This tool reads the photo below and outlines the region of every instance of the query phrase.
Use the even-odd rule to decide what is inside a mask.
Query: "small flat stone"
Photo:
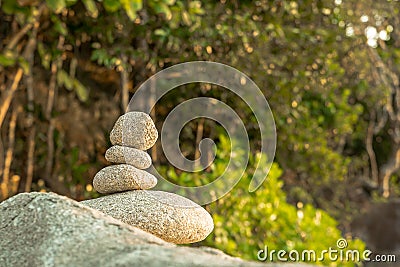
[[[96,191],[100,193],[112,193],[125,191],[130,190],[145,189],[149,189],[154,187],[157,183],[157,179],[151,174],[145,171],[136,168],[130,165],[126,164],[121,164],[115,165],[108,166],[100,170],[95,176],[93,180],[93,186]]]
[[[146,150],[154,145],[158,137],[158,133],[154,123],[149,115],[145,113],[141,112],[128,112],[118,118],[110,134],[110,140],[113,145],[119,145],[131,147],[136,148],[142,150]]]
[[[109,195],[95,199],[83,201],[81,203],[98,210],[117,219],[155,235],[166,241],[179,244],[198,242],[205,239],[211,232],[214,226],[213,221],[209,213],[199,205],[188,199],[175,194],[161,191],[151,191],[142,190],[138,191],[131,191]]]
[[[125,163],[133,166],[139,169],[146,169],[151,166],[152,162],[150,155],[144,151],[133,148],[116,145],[111,147],[106,151],[105,156],[106,160],[113,163]]]

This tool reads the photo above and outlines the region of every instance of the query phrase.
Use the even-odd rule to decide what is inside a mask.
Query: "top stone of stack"
[[[110,134],[110,140],[113,145],[118,145],[132,147],[141,150],[146,150],[152,147],[155,143],[158,137],[158,133],[153,121],[149,115],[145,113],[141,112],[129,112],[119,117],[112,130]]]

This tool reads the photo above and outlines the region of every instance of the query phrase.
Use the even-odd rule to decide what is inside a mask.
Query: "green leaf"
[[[60,86],[66,86],[64,87],[68,90],[72,90],[74,87],[74,79],[73,79],[63,70],[59,70],[57,73],[57,84]]]
[[[77,0],[65,0],[67,8],[68,7],[73,6],[75,3],[76,5]]]
[[[117,0],[104,0],[103,4],[105,9],[106,9],[107,12],[115,12],[119,10],[121,6],[121,2]]]
[[[23,70],[24,73],[29,75],[30,73],[30,68],[29,64],[23,57],[19,57],[18,60],[19,65]]]
[[[166,36],[167,34],[167,32],[163,29],[156,29],[154,32],[155,35],[160,36]]]
[[[14,65],[16,61],[15,58],[11,57],[7,55],[0,54],[0,65],[6,67]]]
[[[96,4],[93,0],[82,0],[84,5],[85,5],[86,9],[89,13],[90,16],[94,18],[97,18],[98,14],[98,10]]]
[[[64,36],[66,36],[68,33],[68,31],[64,23],[62,22],[57,18],[54,22],[54,30]]]
[[[66,6],[65,0],[46,0],[47,5],[50,9],[56,13],[60,13]]]
[[[169,20],[169,25],[171,29],[175,29],[179,28],[181,20],[181,13],[183,9],[184,8],[180,7],[177,3],[177,5],[171,7],[170,9],[172,13],[172,17],[170,21]]]
[[[71,78],[68,73],[67,73],[63,70],[61,70],[57,72],[57,84],[60,86],[65,86],[66,89],[71,90],[75,90],[76,94],[80,101],[85,102],[87,101],[88,97],[88,89],[78,80],[74,78]]]
[[[121,0],[121,3],[127,14],[130,19],[131,20],[132,20],[136,19],[137,15],[137,13],[136,12],[141,9],[142,9],[142,4],[143,6],[142,0]]]
[[[158,3],[154,3],[154,11],[158,14],[164,13],[166,19],[169,20],[172,18],[172,14],[170,8],[165,3],[161,2],[156,2]]]
[[[2,4],[2,9],[6,14],[11,15],[16,12],[17,6],[17,4],[15,0],[4,0]]]
[[[190,26],[192,23],[189,13],[187,11],[183,10],[181,15],[182,17],[182,21],[183,21],[185,25]]]
[[[81,82],[76,79],[73,80],[73,85],[76,93],[80,101],[85,102],[88,100],[88,96],[89,94],[88,90]]]
[[[37,48],[41,61],[42,66],[47,70],[49,69],[50,65],[51,56],[48,52],[44,46],[42,42],[38,42],[38,44]]]
[[[189,13],[199,15],[203,15],[205,13],[204,9],[202,9],[201,5],[201,1],[191,1],[189,4]]]
[[[23,17],[25,17],[21,15],[29,16],[30,12],[30,7],[25,6],[23,7],[18,4],[16,0],[2,0],[4,1],[0,1],[0,5],[2,10],[8,15],[19,14],[19,16]]]
[[[97,60],[97,63],[100,64],[104,64],[104,62],[107,57],[108,56],[106,51],[103,49],[97,49],[92,52],[91,59],[92,60],[94,61]]]

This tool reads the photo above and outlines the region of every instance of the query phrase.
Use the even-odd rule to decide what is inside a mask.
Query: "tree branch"
[[[204,125],[205,119],[203,118],[201,118],[197,126],[196,135],[195,158],[195,163],[198,159],[200,163],[200,150],[199,146],[200,142],[203,138],[204,129]],[[195,171],[196,170],[201,166],[198,166],[198,164],[194,163],[196,164],[194,167]]]
[[[29,133],[28,140],[27,163],[26,179],[25,184],[25,191],[30,192],[31,187],[33,178],[34,168],[35,139],[36,133],[36,126],[34,122],[34,87],[33,72],[34,56],[34,52],[37,46],[37,37],[39,25],[40,25],[37,20],[33,23],[34,27],[24,51],[23,56],[27,61],[29,65],[30,72],[26,74],[25,79],[26,86],[27,92],[27,106],[28,108],[27,117]],[[43,10],[43,4],[40,8],[40,10]],[[35,17],[38,19],[38,16]]]
[[[367,131],[366,140],[366,149],[369,156],[370,161],[371,171],[372,181],[376,183],[376,185],[379,185],[379,179],[378,166],[377,164],[375,152],[373,148],[373,141],[375,122],[374,124],[375,116],[375,112],[372,112],[371,117],[370,115],[370,120]]]
[[[127,59],[126,55],[123,55],[121,56],[122,62],[121,79],[121,91],[122,93],[121,105],[123,112],[126,112],[128,106],[129,98],[128,76],[128,73],[126,69],[127,63]]]
[[[27,169],[25,187],[25,192],[30,192],[33,178],[34,166],[34,157],[35,145],[35,141],[36,127],[32,127],[28,139],[28,144],[27,163]]]
[[[5,117],[8,110],[14,94],[17,89],[20,82],[23,74],[23,69],[19,67],[15,75],[12,83],[9,89],[5,91],[0,103],[0,127],[1,127]],[[34,26],[36,33],[39,25],[38,21],[46,5],[42,4],[38,9],[37,13],[35,14],[33,22],[30,23],[23,27],[19,33],[13,38],[7,46],[7,50],[13,48],[20,39]],[[35,47],[29,45],[29,41],[28,44],[25,48],[24,55],[32,55]],[[35,41],[36,39],[36,34],[32,34],[35,35]]]
[[[16,34],[14,36],[9,42],[5,49],[6,50],[12,50],[17,44],[20,41],[23,36],[27,34],[29,30],[33,27],[33,23],[28,23],[30,24],[26,24],[22,29],[21,27],[20,31]]]
[[[14,77],[13,82],[10,87],[9,89],[4,92],[4,95],[1,100],[0,111],[0,127],[1,127],[3,122],[4,122],[5,117],[10,105],[14,94],[17,89],[23,74],[23,72],[22,68],[18,68],[18,69]]]
[[[19,111],[20,113],[21,107],[18,107],[13,110],[9,124],[8,146],[4,163],[3,180],[2,185],[1,183],[2,197],[4,199],[8,198],[9,194],[9,179],[10,169],[12,161],[14,149],[15,135],[16,122]]]
[[[51,69],[51,76],[49,84],[49,88],[48,99],[46,109],[45,116],[49,123],[47,135],[47,158],[45,168],[45,177],[52,181],[54,150],[54,142],[53,138],[54,132],[54,120],[52,117],[52,112],[54,104],[55,95],[58,89],[57,84],[57,74],[58,70],[62,68],[63,62],[62,56],[61,56],[52,62]],[[65,38],[60,35],[57,47],[61,52],[63,50]]]

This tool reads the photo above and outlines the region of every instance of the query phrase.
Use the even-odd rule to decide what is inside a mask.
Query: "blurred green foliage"
[[[284,250],[289,253],[293,249],[300,253],[305,250],[312,250],[316,252],[317,257],[325,250],[330,248],[337,249],[337,241],[343,236],[337,228],[337,221],[321,209],[317,209],[311,205],[298,202],[296,206],[287,203],[286,195],[282,190],[283,183],[280,178],[282,171],[277,164],[273,164],[267,178],[259,189],[251,193],[247,190],[257,161],[253,155],[250,159],[247,171],[240,181],[227,195],[207,206],[213,217],[215,228],[212,233],[202,244],[219,248],[232,255],[253,260],[258,260],[257,255],[258,251],[268,246],[268,251],[275,250]],[[193,174],[182,173],[178,175],[172,167],[159,167],[160,173],[176,184],[188,186],[198,186],[212,182],[223,174],[230,160],[227,156],[230,152],[229,145],[230,141],[227,135],[220,135],[216,158],[211,166],[212,172],[200,172]],[[358,250],[361,256],[366,246],[360,239],[352,239],[349,236],[346,250]],[[327,266],[354,266],[354,262],[332,262],[326,256],[323,261],[316,263]],[[266,169],[267,163],[261,161],[261,168]],[[232,173],[225,173],[228,178]],[[240,152],[235,150],[235,154]]]

